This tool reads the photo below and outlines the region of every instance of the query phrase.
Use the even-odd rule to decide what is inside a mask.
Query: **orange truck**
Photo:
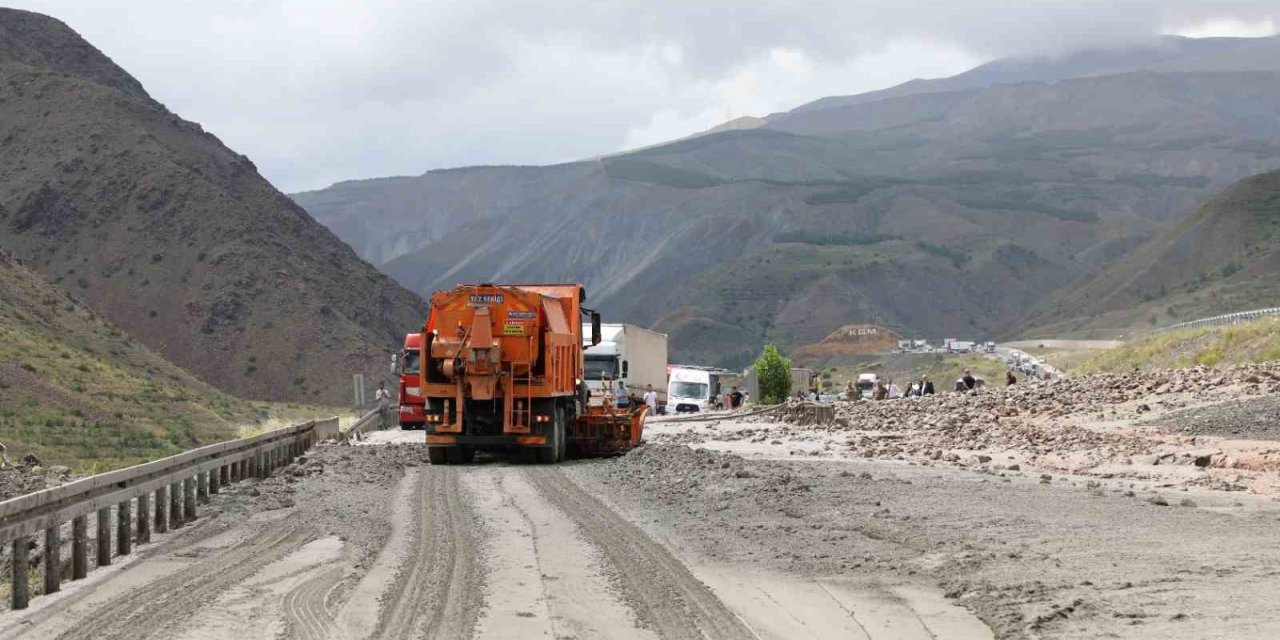
[[[532,462],[553,463],[570,456],[621,453],[639,444],[647,406],[619,410],[610,406],[590,407],[584,377],[583,349],[600,341],[600,314],[584,308],[586,290],[579,284],[525,285],[463,285],[433,294],[421,345],[420,383],[430,463],[435,464],[470,462],[477,450],[509,450]],[[589,316],[591,336],[584,336],[583,316]]]
[[[398,360],[399,384],[398,407],[398,423],[402,430],[420,429],[424,427],[424,400],[420,394],[419,367],[422,337],[422,333],[408,333],[405,338],[403,352]]]

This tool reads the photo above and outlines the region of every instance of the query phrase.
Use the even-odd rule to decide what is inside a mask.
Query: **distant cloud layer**
[[[763,115],[827,95],[857,93],[920,77],[951,75],[993,57],[1054,53],[1082,47],[1123,45],[1168,32],[1194,36],[1271,34],[1280,22],[1277,0],[1026,0],[1016,3],[989,0],[594,0],[539,3],[485,0],[218,0],[19,0],[16,6],[60,17],[141,80],[153,95],[182,116],[202,123],[230,146],[252,157],[267,177],[284,190],[317,189],[337,180],[420,173],[428,169],[469,164],[562,162],[686,135],[741,115]]]

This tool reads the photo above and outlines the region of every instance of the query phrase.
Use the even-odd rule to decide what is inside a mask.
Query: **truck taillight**
[[[443,416],[439,414],[426,414],[424,417],[425,421],[428,422],[438,423],[442,421]]]
[[[547,415],[534,415],[534,423],[547,423],[551,421],[551,417]]]

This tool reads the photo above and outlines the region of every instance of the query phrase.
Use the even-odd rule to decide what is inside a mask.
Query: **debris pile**
[[[0,467],[0,501],[64,484],[72,480],[72,475],[69,467],[57,465],[45,466],[33,455],[28,454],[16,464],[5,464]]]

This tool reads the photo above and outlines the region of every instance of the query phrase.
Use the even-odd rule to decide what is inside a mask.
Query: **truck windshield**
[[[671,385],[671,395],[682,398],[701,399],[708,397],[708,393],[709,385],[705,383],[685,382],[673,382]]]
[[[617,358],[609,356],[588,356],[584,361],[585,379],[590,381],[595,380],[599,380],[603,377],[611,379],[615,378],[617,373]]]
[[[419,373],[419,364],[420,352],[416,350],[406,350],[403,355],[403,366],[402,370],[403,374],[416,375]]]

